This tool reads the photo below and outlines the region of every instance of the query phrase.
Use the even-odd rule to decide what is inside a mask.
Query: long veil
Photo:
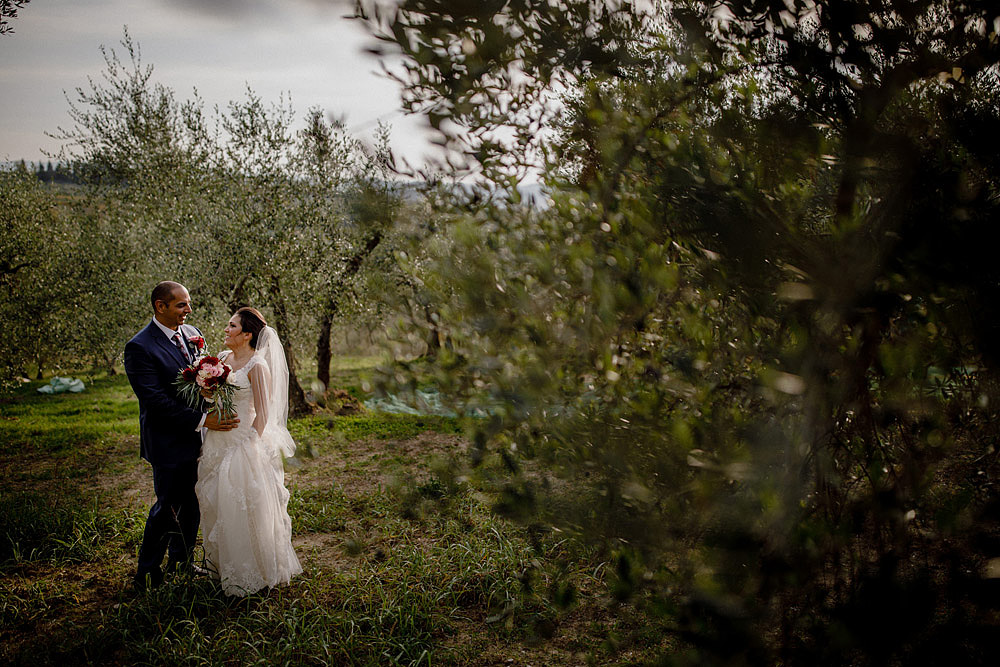
[[[270,371],[271,381],[268,394],[267,423],[262,434],[263,440],[274,445],[286,458],[294,456],[296,445],[287,428],[289,374],[284,351],[276,331],[267,325],[261,332],[255,353],[266,363]]]

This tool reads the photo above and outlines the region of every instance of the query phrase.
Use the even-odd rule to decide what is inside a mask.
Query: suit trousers
[[[139,552],[137,578],[141,578],[148,574],[158,578],[163,557],[168,552],[170,562],[182,565],[190,564],[200,521],[200,511],[195,489],[198,467],[197,460],[178,464],[162,465],[153,465],[153,478],[156,501],[150,511],[145,525],[142,543]]]

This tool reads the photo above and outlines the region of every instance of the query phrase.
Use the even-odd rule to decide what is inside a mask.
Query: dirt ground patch
[[[345,544],[345,539],[343,535],[328,533],[312,533],[293,536],[293,545],[301,563],[304,568],[314,567],[324,571],[333,571],[342,572],[355,569],[358,563],[358,557],[348,553]]]
[[[336,484],[350,497],[370,493],[393,484],[401,474],[428,475],[434,460],[464,455],[468,450],[468,442],[459,436],[427,432],[413,438],[402,440],[379,440],[370,438],[337,445],[334,450],[316,457],[303,459],[301,467],[287,469],[286,480],[302,488],[329,488],[331,484]]]

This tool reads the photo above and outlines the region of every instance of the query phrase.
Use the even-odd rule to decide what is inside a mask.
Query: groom
[[[201,447],[201,428],[224,431],[233,429],[240,420],[233,418],[220,420],[217,414],[190,408],[178,395],[173,384],[180,370],[195,360],[204,342],[199,330],[183,321],[192,310],[188,291],[180,283],[165,281],[156,285],[151,296],[154,319],[125,345],[124,363],[127,376],[139,403],[140,429],[140,455],[152,465],[156,501],[150,511],[145,526],[134,583],[141,590],[157,586],[164,580],[161,565],[164,555],[168,553],[167,571],[191,571],[193,567],[193,550],[200,519],[198,501],[195,493],[198,459]]]

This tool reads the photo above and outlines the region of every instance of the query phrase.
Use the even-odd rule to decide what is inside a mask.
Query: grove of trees
[[[2,279],[8,288],[0,304],[7,333],[3,358],[5,380],[89,361],[114,373],[124,343],[149,316],[147,292],[158,280],[170,278],[188,285],[197,309],[194,320],[216,344],[221,324],[241,305],[256,304],[266,312],[286,344],[292,377],[293,411],[303,414],[311,409],[297,376],[304,363],[323,383],[312,398],[320,400],[330,377],[331,337],[338,315],[377,325],[383,315],[378,308],[392,295],[412,292],[394,256],[411,235],[404,221],[417,218],[422,202],[391,180],[389,127],[379,127],[374,145],[367,147],[318,110],[309,110],[301,130],[292,130],[295,117],[288,103],[268,104],[248,89],[246,96],[211,114],[197,97],[180,102],[173,91],[154,82],[152,67],[142,63],[138,47],[126,33],[119,50],[104,49],[106,68],[102,79],[77,90],[70,100],[71,128],[58,130],[64,147],[59,164],[70,164],[81,186],[50,187],[22,168],[3,173]]]

